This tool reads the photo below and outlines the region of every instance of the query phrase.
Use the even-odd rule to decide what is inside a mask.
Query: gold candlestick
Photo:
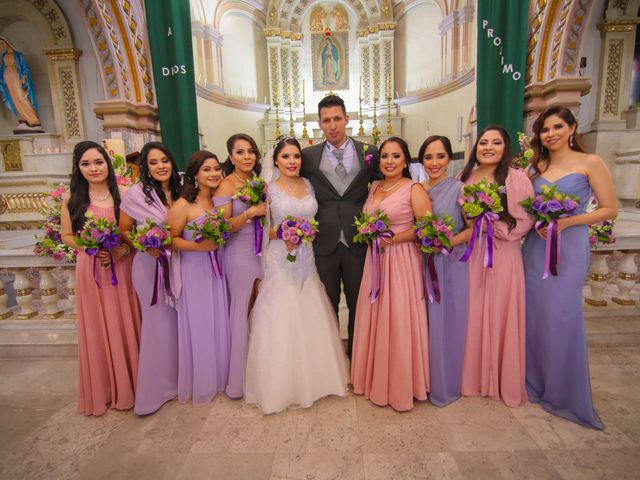
[[[307,126],[306,119],[306,111],[305,90],[305,81],[303,78],[302,83],[302,99],[301,103],[303,110],[303,127],[302,136],[301,138],[305,140],[309,139],[308,130],[307,132],[306,124]]]
[[[276,102],[274,102],[276,116],[275,119],[275,138],[277,139],[282,135],[280,130],[279,121],[279,103],[276,99]]]
[[[377,103],[378,99],[376,95],[373,99],[373,125],[372,134],[373,140],[375,145],[378,145],[380,142],[380,138],[381,132],[378,127],[377,124]]]
[[[360,96],[359,101],[359,122],[360,126],[358,131],[358,135],[359,137],[363,137],[366,135],[365,131],[363,127],[363,123],[362,106],[363,100]]]
[[[291,83],[289,83],[288,86],[288,94],[289,100],[288,104],[289,108],[290,120],[289,124],[290,124],[289,136],[291,137],[295,137],[293,115],[292,106],[293,108],[292,92]]]
[[[387,98],[387,108],[388,112],[387,119],[387,127],[386,132],[389,136],[393,134],[393,129],[391,119],[391,103],[392,99],[390,95]]]

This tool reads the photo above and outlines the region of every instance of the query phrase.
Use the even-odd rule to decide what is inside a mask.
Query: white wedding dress
[[[344,396],[347,392],[348,374],[347,358],[344,352],[334,311],[316,269],[312,246],[300,246],[297,251],[297,261],[288,262],[286,246],[282,240],[271,240],[265,251],[264,275],[250,319],[250,336],[245,381],[245,399],[247,403],[256,404],[264,414],[279,412],[294,404],[309,408],[317,399],[330,395]],[[311,184],[305,179],[308,193],[302,200],[289,196],[273,182],[269,184],[270,206],[272,225],[279,225],[287,215],[306,218],[314,218],[318,207]]]

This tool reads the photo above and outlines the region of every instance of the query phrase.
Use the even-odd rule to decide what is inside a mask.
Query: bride
[[[293,404],[309,407],[318,399],[330,395],[344,396],[347,392],[348,372],[347,361],[340,338],[335,314],[323,285],[319,279],[311,246],[297,245],[276,238],[275,231],[287,215],[309,219],[314,217],[318,207],[311,184],[299,175],[301,164],[301,147],[295,138],[285,137],[278,142],[273,152],[278,177],[269,184],[271,227],[268,231],[270,240],[264,255],[264,276],[250,318],[251,329],[245,380],[245,401],[256,405],[266,414],[278,412]],[[267,157],[263,165],[263,174],[268,182],[274,162]],[[287,261],[287,253],[296,250],[296,262]]]

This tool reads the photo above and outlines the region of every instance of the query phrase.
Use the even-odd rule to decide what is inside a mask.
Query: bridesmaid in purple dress
[[[231,224],[232,236],[225,245],[225,267],[230,297],[231,346],[229,380],[226,390],[228,396],[235,399],[243,397],[248,338],[248,321],[249,305],[257,283],[262,278],[261,257],[256,255],[254,249],[254,218],[264,216],[266,212],[266,203],[249,207],[239,200],[231,198],[244,186],[247,180],[260,173],[260,155],[259,150],[253,138],[245,134],[234,134],[227,141],[228,158],[224,165],[226,176],[215,193],[214,200],[216,207],[224,209],[224,214]]]
[[[461,381],[468,314],[468,263],[458,262],[465,250],[471,231],[464,220],[458,202],[463,184],[458,180],[447,176],[447,170],[452,154],[451,144],[447,137],[434,135],[427,138],[420,148],[419,156],[429,179],[423,184],[431,200],[433,213],[439,215],[449,215],[454,223],[457,232],[452,241],[453,249],[450,255],[435,254],[434,261],[441,296],[440,303],[427,301],[429,330],[429,352],[431,379],[431,387],[428,399],[436,406],[443,407],[460,398]],[[425,263],[424,276],[433,292],[433,287]]]
[[[210,240],[193,241],[193,231],[183,229],[188,224],[192,224],[214,208],[212,197],[222,178],[222,169],[215,154],[200,150],[192,155],[186,169],[181,196],[169,211],[168,219],[173,239],[172,248],[181,252],[181,275],[182,289],[177,301],[178,323],[178,399],[183,404],[191,399],[194,405],[207,403],[227,387],[229,372],[230,335],[227,286],[224,271],[221,279],[216,278],[212,265],[212,257],[216,252],[220,265],[224,265],[223,250]]]
[[[144,252],[137,252],[133,260],[132,273],[132,281],[140,302],[142,321],[138,374],[134,411],[137,415],[145,415],[155,412],[166,402],[177,396],[178,364],[177,314],[172,301],[163,289],[159,292],[157,303],[152,306],[156,260],[160,254],[160,249],[149,249]],[[120,227],[124,237],[128,239],[132,227],[149,219],[161,224],[166,223],[168,208],[179,198],[180,180],[176,163],[166,146],[158,142],[149,142],[142,148],[140,164],[139,182],[128,190],[121,204]],[[178,286],[172,278],[172,289],[175,294]],[[176,265],[177,254],[170,257]]]
[[[577,122],[571,111],[565,107],[555,106],[543,112],[533,124],[534,138],[532,144],[535,154],[532,164],[532,180],[537,194],[543,185],[556,186],[560,192],[577,196],[580,201],[577,214],[558,220],[558,231],[562,232],[562,248],[557,275],[544,279],[546,229],[529,232],[523,247],[526,287],[526,387],[530,402],[538,403],[549,412],[588,427],[600,430],[604,427],[593,407],[584,324],[582,290],[589,264],[588,225],[615,218],[617,209],[612,177],[601,157],[584,153],[577,132]],[[590,213],[584,213],[593,192],[600,208]]]

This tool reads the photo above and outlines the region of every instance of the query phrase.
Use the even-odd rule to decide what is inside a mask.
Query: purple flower
[[[568,199],[563,202],[563,206],[565,210],[569,212],[572,211],[577,208],[577,202],[571,199]]]
[[[532,203],[532,206],[531,206],[533,210],[539,211],[542,204],[542,201],[540,197],[536,197]]]
[[[300,226],[301,230],[306,233],[307,232],[311,231],[312,229],[311,225],[307,222],[303,222]]]
[[[107,249],[111,249],[116,247],[120,245],[120,239],[117,235],[111,234],[107,235],[106,234],[102,245]]]
[[[59,261],[65,258],[65,253],[63,252],[58,251],[53,253],[53,259]]]
[[[294,220],[289,220],[286,222],[286,226],[291,227],[295,227],[296,225],[296,221]]]
[[[425,236],[425,237],[422,238],[421,242],[424,247],[429,247],[433,244],[433,240],[430,238]]]
[[[547,208],[549,212],[557,212],[562,210],[563,206],[561,202],[557,200],[553,199],[546,203]]]
[[[161,242],[159,238],[154,236],[152,237],[147,237],[147,239],[145,242],[145,246],[148,248],[156,248],[154,249],[160,248],[161,244]]]
[[[378,220],[375,222],[376,228],[377,226],[378,231],[383,231],[386,229],[386,225],[384,221],[380,220]]]
[[[365,165],[370,166],[372,162],[373,156],[373,154],[367,154],[364,159],[364,161]]]
[[[221,238],[226,241],[227,240],[230,238],[230,232],[227,231],[223,231],[221,234]]]

